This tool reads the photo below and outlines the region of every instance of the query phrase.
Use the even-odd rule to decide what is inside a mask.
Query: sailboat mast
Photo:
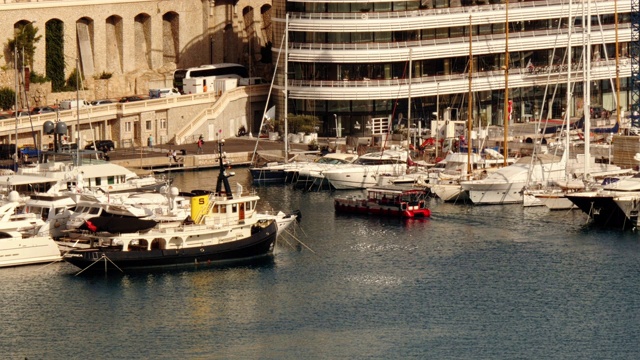
[[[572,7],[572,0],[569,0],[568,7],[569,8],[568,13],[568,25],[567,64],[568,64],[567,79],[566,103],[565,110],[565,130],[566,134],[565,143],[565,154],[568,154],[570,143],[569,130],[570,116],[571,94],[571,76],[573,68],[572,49],[572,34],[573,30]],[[566,158],[563,153],[563,157]]]
[[[583,75],[584,83],[585,100],[584,109],[584,177],[583,175],[585,181],[589,174],[590,152],[590,121],[591,99],[591,83],[590,79],[591,57],[591,9],[590,4],[591,0],[586,1],[587,9],[583,24],[586,23],[586,28],[583,32],[585,36],[584,41],[585,46]]]
[[[472,86],[473,62],[472,47],[472,17],[470,14],[469,21],[469,55],[468,88],[468,100],[467,123],[467,178],[469,178],[471,174],[472,170],[471,158],[472,146],[471,136],[472,126],[472,108],[473,110],[472,101],[473,97]]]
[[[408,100],[407,125],[409,133],[408,134],[408,139],[411,140],[411,103],[412,99],[411,95],[412,77],[412,49],[409,49],[409,73],[408,94]],[[415,144],[415,135],[414,137],[414,146]]]
[[[284,162],[288,163],[289,148],[288,143],[288,40],[289,36],[288,31],[289,18],[289,14],[287,12],[286,16],[285,31],[285,48],[284,71],[284,152]]]
[[[508,131],[509,117],[510,115],[508,110],[509,106],[509,87],[508,83],[509,73],[509,50],[508,46],[509,30],[509,21],[508,14],[509,4],[509,0],[505,0],[505,20],[506,18],[505,27],[505,59],[504,63],[505,71],[504,73],[505,77],[504,107],[504,117],[503,121],[504,129],[504,161],[503,165],[506,167],[508,164]]]
[[[256,142],[252,156],[251,160],[251,164],[254,164],[255,159],[257,151],[258,144],[264,123],[264,121],[267,116],[268,109],[269,103],[273,89],[280,58],[281,53],[285,38],[285,34],[283,34],[280,47],[276,61],[273,74],[272,79],[266,101],[258,134],[258,139]]]
[[[614,12],[615,34],[615,57],[616,79],[616,121],[618,129],[618,135],[620,132],[621,113],[620,98],[620,84],[619,53],[618,30],[618,19],[617,0],[614,0]]]

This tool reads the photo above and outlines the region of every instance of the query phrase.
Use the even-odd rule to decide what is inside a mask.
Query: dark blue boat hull
[[[192,248],[164,250],[156,249],[145,251],[122,251],[118,248],[98,248],[73,250],[64,255],[64,260],[84,270],[90,271],[121,270],[130,270],[204,265],[213,263],[236,261],[263,256],[272,252],[275,245],[277,230],[277,223],[273,220],[272,223],[256,232],[249,237],[240,240],[214,245],[196,247]]]

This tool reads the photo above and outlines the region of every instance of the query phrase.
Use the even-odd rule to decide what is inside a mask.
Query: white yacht
[[[45,222],[37,215],[26,213],[19,213],[18,209],[23,206],[22,202],[18,201],[19,195],[14,191],[9,196],[9,201],[0,207],[0,267],[7,267],[43,263],[57,261],[61,259],[60,251],[47,231],[40,232]]]
[[[501,168],[490,174],[485,178],[480,180],[462,181],[461,183],[462,189],[468,192],[470,200],[475,204],[498,204],[523,203],[523,190],[527,184],[539,184],[545,186],[553,181],[564,179],[566,175],[566,158],[545,154],[541,154],[533,157],[525,157],[521,158],[515,163],[509,166]]]
[[[326,178],[334,189],[359,189],[371,187],[377,184],[379,175],[388,175],[395,176],[405,174],[407,170],[407,162],[409,158],[407,150],[397,149],[386,149],[381,151],[369,153],[362,155],[351,164],[337,166],[328,170],[322,171],[322,175]]]

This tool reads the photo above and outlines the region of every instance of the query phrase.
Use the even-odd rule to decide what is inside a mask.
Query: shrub
[[[14,106],[15,102],[15,92],[12,88],[6,87],[2,87],[4,88],[0,88],[0,106],[3,110],[7,110]]]
[[[66,88],[69,89],[74,90],[81,89],[83,80],[83,78],[77,68],[74,68],[74,69],[69,76],[66,82]]]
[[[32,83],[36,83],[40,84],[48,82],[51,79],[48,79],[46,75],[41,75],[34,71],[33,70],[30,74],[30,82]]]
[[[95,79],[101,79],[105,80],[106,79],[110,79],[112,77],[112,73],[107,72],[103,71],[103,72],[99,74],[94,76]]]

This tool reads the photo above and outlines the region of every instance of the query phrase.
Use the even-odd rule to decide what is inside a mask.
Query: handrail
[[[219,115],[225,108],[228,102],[236,100],[245,96],[251,91],[253,95],[259,95],[266,94],[268,90],[268,86],[264,84],[259,85],[247,86],[240,86],[222,93],[220,97],[213,102],[211,107],[204,109],[190,121],[177,131],[173,140],[177,144],[185,143],[183,140],[187,134],[204,123],[206,120]]]
[[[288,12],[291,21],[300,19],[319,20],[356,20],[377,19],[393,19],[412,18],[418,16],[449,15],[460,14],[467,14],[471,12],[485,12],[499,10],[503,10],[505,6],[504,2],[499,4],[492,4],[452,7],[442,8],[422,9],[418,9],[402,11],[380,12],[370,11],[348,12],[338,12],[334,13],[320,12],[316,13],[310,12]],[[509,9],[528,9],[555,6],[568,6],[568,0],[545,0],[541,1],[529,1],[509,3]],[[305,3],[331,3],[331,0],[306,0]],[[591,3],[608,3],[613,1],[607,0],[595,0]],[[367,14],[366,19],[362,15]],[[281,16],[278,12],[277,16]]]

